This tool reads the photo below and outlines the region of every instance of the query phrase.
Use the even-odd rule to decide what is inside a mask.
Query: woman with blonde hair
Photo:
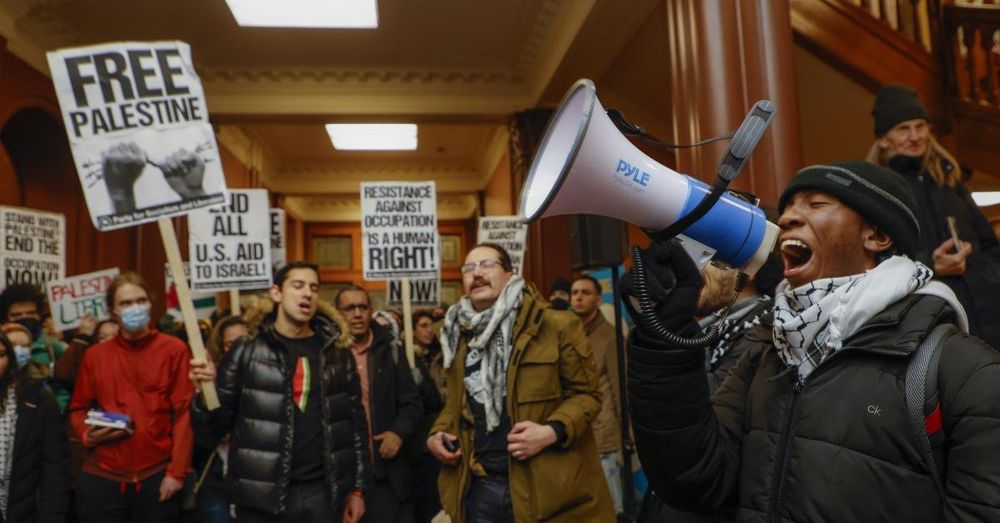
[[[915,258],[934,270],[935,277],[950,286],[967,310],[972,334],[1000,349],[1000,272],[996,263],[1000,261],[1000,244],[992,227],[978,208],[963,183],[960,166],[955,159],[933,136],[927,111],[916,92],[907,86],[890,85],[882,88],[878,94],[872,111],[876,139],[867,156],[868,161],[894,170],[906,179],[917,198],[919,213],[920,239]],[[958,239],[956,244],[949,222],[953,223]]]

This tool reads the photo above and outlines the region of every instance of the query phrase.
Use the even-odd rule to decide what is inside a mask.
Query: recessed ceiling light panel
[[[417,124],[327,124],[326,129],[336,150],[415,150],[417,146]]]
[[[377,0],[226,0],[231,12],[239,25],[245,27],[286,27],[309,28],[343,28],[370,29],[378,27]]]

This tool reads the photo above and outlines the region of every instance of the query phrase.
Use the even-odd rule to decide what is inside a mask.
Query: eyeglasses
[[[502,265],[499,260],[491,259],[484,259],[477,262],[470,262],[461,266],[460,271],[463,274],[472,273],[477,267],[477,266],[485,270],[490,270]]]
[[[345,314],[348,314],[355,311],[365,312],[370,309],[370,305],[363,303],[356,304],[351,304],[344,307],[338,307],[338,310]]]

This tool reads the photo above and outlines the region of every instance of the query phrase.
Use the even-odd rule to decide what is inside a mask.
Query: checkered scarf
[[[843,342],[869,320],[894,302],[916,292],[929,282],[934,273],[928,267],[901,256],[893,256],[867,272],[848,276],[819,279],[792,290],[787,280],[783,280],[776,289],[773,329],[773,337],[779,356],[788,367],[797,369],[800,384],[829,356],[842,348]]]
[[[506,374],[513,343],[512,332],[516,317],[516,312],[521,306],[524,281],[520,276],[513,276],[501,291],[497,299],[490,308],[477,312],[472,307],[471,301],[465,296],[447,311],[439,338],[441,344],[445,368],[450,368],[459,344],[460,335],[464,332],[471,334],[466,355],[466,368],[481,361],[481,366],[476,375],[466,378],[466,389],[473,398],[486,408],[487,432],[491,432],[499,425],[506,395]]]
[[[3,403],[3,410],[0,414],[0,511],[2,511],[3,519],[7,519],[9,492],[10,488],[10,477],[12,465],[17,417],[17,403],[15,395],[15,387],[13,383],[8,382],[6,386],[6,397]]]

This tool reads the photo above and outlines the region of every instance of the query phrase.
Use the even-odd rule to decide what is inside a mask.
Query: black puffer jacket
[[[216,437],[231,432],[227,486],[231,501],[238,507],[248,507],[279,515],[285,510],[292,458],[294,410],[292,395],[293,370],[287,359],[288,352],[274,334],[273,314],[264,319],[257,337],[240,340],[219,364],[216,377],[220,408],[208,413],[200,396],[192,403],[192,422],[200,431],[211,430]],[[367,428],[360,397],[360,387],[353,360],[347,349],[334,347],[339,334],[335,325],[318,314],[312,321],[311,327],[320,338],[322,348],[320,355],[325,475],[334,511],[338,510],[351,490],[365,488],[368,471]]]
[[[933,268],[932,252],[943,242],[951,236],[947,223],[947,216],[955,216],[959,236],[962,241],[972,243],[973,251],[966,260],[966,272],[958,276],[936,277],[954,290],[969,316],[971,334],[981,338],[996,349],[1000,349],[1000,245],[992,227],[974,202],[969,191],[961,182],[953,188],[938,186],[930,176],[924,174],[921,159],[896,155],[888,165],[908,181],[918,204],[918,216],[921,235],[915,258]],[[945,167],[951,169],[950,164],[946,163]]]
[[[941,500],[920,454],[905,406],[904,377],[910,356],[933,326],[953,320],[953,312],[940,298],[917,295],[902,299],[869,321],[798,387],[795,372],[787,372],[772,343],[769,327],[748,331],[743,342],[751,346],[715,395],[710,400],[701,351],[672,351],[637,333],[630,348],[630,398],[639,454],[652,487],[673,505],[705,510],[736,505],[736,521],[850,522],[855,521],[1000,521],[1000,400],[1000,356],[977,339],[960,334],[947,339],[941,351],[938,382],[945,438],[945,500]]]
[[[17,416],[8,502],[7,521],[31,523],[64,523],[66,516],[69,491],[69,464],[66,423],[52,394],[36,381],[28,380],[22,384],[17,399]]]

